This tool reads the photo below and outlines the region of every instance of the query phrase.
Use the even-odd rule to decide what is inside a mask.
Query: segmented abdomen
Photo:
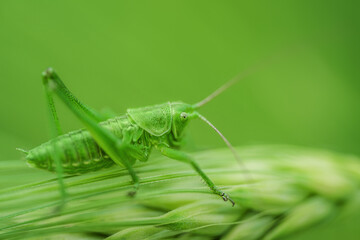
[[[26,157],[28,164],[34,167],[44,169],[50,171],[56,171],[56,166],[55,157],[57,156],[62,165],[64,173],[72,174],[83,173],[94,171],[114,165],[114,163],[102,149],[97,144],[88,131],[84,130],[78,130],[57,137],[29,151],[28,155]],[[117,137],[122,138],[122,133],[121,129],[129,124],[129,121],[123,117],[118,117],[101,123],[101,125],[113,132]]]

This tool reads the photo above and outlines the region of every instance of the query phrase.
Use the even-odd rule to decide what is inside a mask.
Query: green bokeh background
[[[16,146],[28,149],[48,140],[46,105],[41,80],[41,72],[49,66],[53,66],[71,90],[84,102],[97,109],[108,107],[121,114],[129,107],[136,107],[176,100],[194,103],[200,100],[234,76],[262,63],[254,72],[203,108],[200,112],[215,124],[234,145],[275,143],[302,145],[360,155],[360,117],[359,44],[360,40],[359,21],[359,8],[354,1],[135,1],[23,1],[1,0],[0,5],[0,92],[0,129],[1,159],[20,159],[20,154],[14,150]],[[224,146],[221,140],[203,123],[196,121],[189,128],[192,143],[198,148]],[[65,130],[72,130],[82,126],[61,104],[59,108],[60,120]],[[334,228],[324,227],[317,236],[336,237]],[[352,235],[351,224],[344,224],[346,232]]]

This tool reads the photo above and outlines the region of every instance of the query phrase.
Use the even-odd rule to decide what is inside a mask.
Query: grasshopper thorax
[[[192,105],[181,102],[167,102],[167,103],[151,106],[139,108],[132,109],[128,109],[127,112],[128,116],[138,125],[153,136],[162,136],[171,132],[172,132],[176,140],[177,139],[181,138],[184,130],[189,120],[198,117]]]

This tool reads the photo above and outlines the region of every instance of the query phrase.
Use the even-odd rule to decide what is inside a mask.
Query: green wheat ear
[[[158,157],[135,167],[142,180],[140,189],[136,198],[130,198],[127,193],[132,186],[127,171],[118,167],[90,174],[69,177],[64,179],[69,191],[68,203],[60,214],[54,214],[54,208],[59,204],[58,188],[56,179],[33,183],[35,169],[27,169],[24,163],[18,164],[7,162],[0,163],[0,168],[5,174],[0,175],[1,183],[21,180],[27,184],[0,189],[0,239],[68,239],[220,239],[224,240],[241,239],[276,239],[293,234],[301,230],[311,227],[336,215],[344,215],[359,207],[360,162],[358,158],[324,151],[285,146],[250,146],[236,149],[243,160],[251,177],[239,166],[228,149],[210,150],[193,154],[203,169],[216,183],[228,192],[236,203],[235,207],[221,201],[209,191],[195,172],[186,165],[162,157]],[[45,174],[39,170],[35,174]]]

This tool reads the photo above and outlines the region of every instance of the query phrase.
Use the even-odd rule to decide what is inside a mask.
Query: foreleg
[[[230,198],[228,194],[225,193],[218,189],[218,188],[211,180],[202,170],[199,166],[190,155],[187,154],[178,150],[173,149],[166,147],[158,147],[158,148],[162,154],[170,158],[183,162],[190,164],[193,168],[201,177],[213,192],[213,193],[218,195],[221,196],[224,201],[228,201],[228,200],[232,203],[233,207],[236,203]]]

